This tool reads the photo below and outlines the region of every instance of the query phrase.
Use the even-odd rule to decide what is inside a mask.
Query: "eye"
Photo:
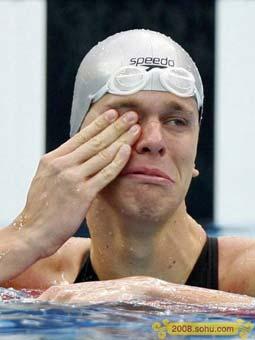
[[[168,124],[166,125],[175,126],[187,126],[188,124],[188,123],[185,119],[179,118],[172,118],[168,119],[164,122]]]

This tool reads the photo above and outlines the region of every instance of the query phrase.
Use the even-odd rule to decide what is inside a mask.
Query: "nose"
[[[161,123],[157,120],[152,120],[154,121],[145,122],[141,124],[141,128],[142,128],[141,134],[138,140],[135,145],[135,149],[137,153],[141,154],[146,153],[157,154],[161,155],[161,156],[165,154],[166,150],[164,139],[162,134]]]

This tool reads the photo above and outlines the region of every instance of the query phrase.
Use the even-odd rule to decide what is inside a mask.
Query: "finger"
[[[48,153],[48,157],[54,158],[63,156],[73,151],[80,146],[88,141],[99,133],[115,121],[118,117],[118,112],[113,109],[107,111],[94,120],[93,122],[86,127],[80,131],[67,141],[56,149]]]
[[[110,145],[115,141],[129,129],[131,125],[134,125],[138,119],[137,113],[133,112],[127,112],[116,121],[87,142],[69,154],[63,159],[60,160],[64,168],[65,167],[70,167],[79,164],[83,163],[100,152],[100,151],[104,149]],[[134,120],[127,120],[127,117],[130,116],[130,113]]]
[[[100,152],[96,155],[80,165],[78,168],[78,173],[79,177],[83,178],[91,176],[95,174],[112,162],[114,158],[121,146],[121,145],[126,144],[133,145],[137,139],[141,131],[141,127],[137,124],[133,126],[123,135],[115,142]]]
[[[92,177],[84,183],[86,186],[87,190],[90,194],[91,197],[95,197],[97,193],[103,189],[106,186],[114,179],[117,177],[128,161],[129,158],[131,153],[131,149],[130,145],[126,144],[125,144],[120,147],[120,148],[113,161],[94,176]]]

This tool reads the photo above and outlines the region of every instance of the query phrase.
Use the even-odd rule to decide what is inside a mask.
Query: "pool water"
[[[201,339],[255,339],[255,309],[250,306],[246,306],[242,309],[233,307],[231,309],[214,306],[201,306],[154,301],[148,304],[140,301],[134,301],[129,303],[89,305],[91,306],[53,304],[35,301],[36,297],[40,295],[40,291],[23,290],[19,291],[12,289],[0,288],[0,339],[16,340],[49,339],[55,340],[76,339],[173,339],[186,339],[196,340]],[[175,322],[202,322],[211,324],[218,321],[223,327],[228,323],[243,323],[236,335],[212,335],[208,336],[200,335],[188,335],[187,331],[184,335],[170,335],[165,324]],[[207,230],[209,235],[221,234],[216,228]],[[236,232],[230,232],[231,236],[241,234],[237,229]]]
[[[231,310],[226,308],[220,309],[204,306],[200,306],[168,303],[164,305],[158,303],[149,306],[143,305],[137,301],[130,303],[108,304],[88,306],[70,305],[62,305],[38,302],[33,302],[33,297],[38,296],[39,292],[24,291],[17,291],[13,289],[8,289],[0,288],[0,294],[3,300],[0,304],[0,339],[53,339],[126,339],[219,339],[241,339],[240,335],[230,336],[205,336],[201,337],[195,336],[170,336],[163,327],[163,320],[167,320],[170,322],[219,322],[223,324],[227,322],[236,322],[241,319],[244,324],[251,323],[255,325],[255,311],[250,308],[241,310],[233,307]],[[255,339],[255,326],[248,335],[245,339]],[[160,323],[160,329],[155,330],[151,327],[155,323]]]

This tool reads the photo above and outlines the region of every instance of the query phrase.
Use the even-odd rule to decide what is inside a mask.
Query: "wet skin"
[[[93,265],[101,279],[112,278],[134,275],[152,275],[157,276],[161,271],[161,279],[171,279],[175,282],[185,282],[205,241],[205,234],[195,221],[188,216],[185,205],[185,199],[192,177],[195,173],[194,168],[199,131],[199,117],[195,98],[181,98],[167,92],[149,91],[142,91],[129,96],[119,96],[108,94],[92,106],[83,123],[82,128],[86,126],[109,108],[116,109],[120,116],[129,111],[137,112],[139,118],[138,123],[141,127],[140,135],[132,146],[132,151],[129,159],[123,170],[141,166],[149,168],[156,168],[164,172],[172,180],[153,183],[150,179],[140,176],[118,176],[99,193],[89,209],[86,217],[92,240],[91,255]],[[162,249],[168,249],[167,256]],[[112,272],[106,271],[105,268],[111,268]],[[180,244],[176,240],[182,240],[182,248]]]
[[[115,209],[120,210],[124,208],[127,213],[133,215],[151,214],[148,218],[157,218],[166,217],[173,213],[180,205],[184,200],[189,187],[194,170],[194,166],[197,149],[199,130],[198,112],[196,102],[194,98],[181,98],[167,92],[149,91],[143,91],[129,96],[119,96],[108,94],[103,97],[100,101],[94,104],[85,118],[81,128],[83,128],[108,109],[115,108],[121,116],[128,111],[135,111],[139,118],[138,122],[142,130],[138,139],[132,148],[132,152],[128,162],[124,169],[136,166],[145,166],[151,168],[157,168],[165,172],[174,181],[168,185],[138,185],[146,182],[146,180],[136,180],[129,177],[123,177],[119,176],[104,189],[101,193],[105,200],[111,198],[111,202]]]
[[[205,243],[206,235],[203,229],[187,214],[184,199],[192,177],[197,175],[194,165],[199,131],[198,114],[194,98],[179,98],[168,93],[144,91],[128,97],[107,95],[91,107],[80,132],[57,149],[43,156],[30,188],[24,212],[10,226],[1,229],[1,247],[2,257],[0,262],[2,286],[7,287],[45,289],[56,284],[67,285],[68,294],[64,288],[56,287],[58,294],[55,301],[82,301],[87,302],[89,289],[103,288],[102,294],[111,290],[112,284],[116,284],[116,291],[110,296],[105,296],[106,300],[118,301],[122,296],[122,284],[128,283],[130,298],[140,290],[141,294],[148,294],[149,298],[160,296],[164,293],[166,298],[175,301],[176,296],[182,301],[197,302],[198,288],[172,284],[185,283]],[[226,237],[219,237],[219,262],[218,266],[219,280],[219,290],[255,296],[255,241],[250,238]],[[123,171],[141,165],[160,169],[170,177],[170,181],[153,182],[147,177],[120,176]],[[68,285],[74,282],[89,253],[95,270],[101,282]],[[127,111],[134,110],[140,126],[137,134],[130,134],[129,129],[137,120],[125,124],[121,117],[111,124],[102,113],[113,107],[119,115],[126,115]],[[201,290],[199,302],[216,302],[225,301],[225,293],[214,295],[215,291]],[[77,238],[71,237],[78,228],[85,215],[91,234],[91,239]],[[131,145],[123,155],[119,153],[119,142]],[[52,289],[43,296],[50,300],[55,299],[56,290]],[[162,288],[158,279],[164,280],[167,291]],[[230,301],[245,301],[234,296]],[[98,299],[98,289],[94,296],[94,302]],[[172,288],[177,294],[171,295]],[[146,284],[150,291],[144,290]],[[116,280],[125,277],[124,281]],[[188,291],[188,296],[183,289]]]

